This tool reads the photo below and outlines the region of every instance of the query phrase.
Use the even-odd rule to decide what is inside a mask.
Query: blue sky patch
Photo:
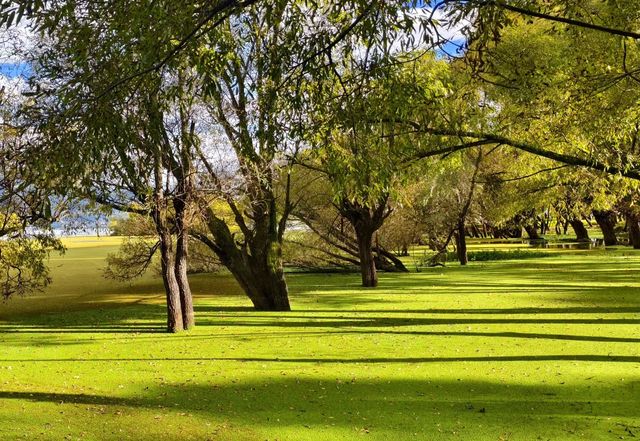
[[[10,78],[15,78],[21,76],[26,78],[31,75],[31,66],[27,63],[0,63],[0,75]]]

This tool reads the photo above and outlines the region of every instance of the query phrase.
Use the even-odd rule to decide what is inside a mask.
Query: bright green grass
[[[161,283],[151,275],[130,285],[104,281],[99,273],[104,255],[118,244],[111,239],[95,242],[75,238],[65,258],[52,261],[56,281],[47,294],[0,304],[0,440],[61,440],[385,440],[603,440],[640,437],[640,255],[631,251],[590,251],[522,261],[504,261],[429,269],[420,273],[382,275],[378,290],[366,290],[358,287],[358,275],[290,275],[293,313],[256,313],[228,276],[194,276],[198,329],[183,335],[165,335]]]

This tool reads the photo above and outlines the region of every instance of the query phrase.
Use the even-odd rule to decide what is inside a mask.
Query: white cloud
[[[22,77],[14,77],[10,78],[4,75],[0,75],[0,89],[4,94],[6,96],[20,96],[27,87],[26,80]]]
[[[440,38],[450,42],[457,42],[464,41],[465,37],[462,33],[463,28],[469,25],[469,23],[465,21],[460,22],[454,25],[451,24],[445,15],[442,9],[436,9],[435,11],[427,9],[424,13],[432,17],[433,20],[437,23],[435,33],[436,31]]]
[[[33,48],[34,34],[28,22],[24,21],[8,29],[4,27],[0,28],[0,64],[18,64],[24,62],[26,53]]]

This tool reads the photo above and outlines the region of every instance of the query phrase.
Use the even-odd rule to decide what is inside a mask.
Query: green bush
[[[468,260],[471,262],[479,262],[505,260],[516,260],[537,258],[554,256],[554,253],[545,251],[520,249],[508,250],[494,250],[488,250],[468,251]],[[458,262],[457,254],[453,251],[448,251],[447,253],[435,254],[428,254],[425,252],[422,258],[416,259],[415,266],[416,271],[420,271],[422,267],[443,266],[449,262]]]
[[[508,250],[492,250],[468,251],[468,260],[480,262],[487,261],[510,260],[516,260],[549,257],[555,255],[550,252],[520,249]],[[447,256],[447,261],[457,261],[457,256],[455,252],[449,252]]]

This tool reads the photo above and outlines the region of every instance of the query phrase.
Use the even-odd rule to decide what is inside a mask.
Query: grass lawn
[[[627,249],[570,252],[537,259],[474,263],[463,269],[455,264],[411,274],[382,274],[378,290],[360,289],[358,275],[297,274],[289,276],[293,313],[255,313],[232,280],[226,275],[197,275],[192,278],[198,325],[194,331],[179,335],[163,334],[165,320],[161,282],[151,274],[130,284],[105,281],[100,274],[104,256],[118,245],[116,239],[70,239],[67,255],[52,259],[55,281],[46,294],[0,303],[0,440],[315,440],[607,440],[640,438],[640,254]]]

